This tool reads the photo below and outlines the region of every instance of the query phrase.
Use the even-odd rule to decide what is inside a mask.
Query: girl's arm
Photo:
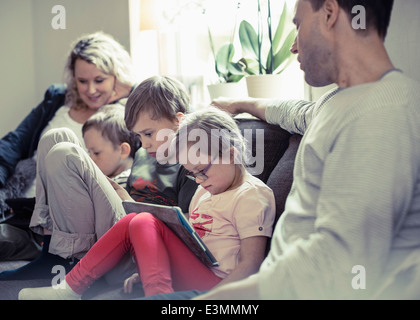
[[[241,240],[239,263],[231,273],[219,283],[216,287],[232,282],[236,281],[241,280],[255,273],[259,270],[260,266],[263,261],[265,257],[265,252],[268,238],[264,236],[254,236]]]

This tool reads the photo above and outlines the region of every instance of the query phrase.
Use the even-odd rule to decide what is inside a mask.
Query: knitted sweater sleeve
[[[267,123],[276,124],[290,133],[295,134],[295,133],[303,135],[313,119],[319,112],[324,104],[335,95],[338,91],[337,89],[333,89],[320,98],[317,102],[313,102],[302,100],[275,100],[267,105],[265,114]]]

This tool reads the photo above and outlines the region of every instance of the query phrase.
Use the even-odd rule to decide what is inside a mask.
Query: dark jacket
[[[21,160],[32,157],[37,148],[41,133],[55,114],[58,109],[63,106],[65,101],[66,85],[62,84],[54,84],[49,87],[46,92],[43,101],[27,115],[23,121],[18,126],[15,130],[8,133],[0,140],[0,188],[4,187],[7,180],[13,173],[18,162]]]

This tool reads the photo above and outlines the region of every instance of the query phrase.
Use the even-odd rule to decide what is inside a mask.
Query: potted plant
[[[248,89],[248,93],[250,97],[262,97],[267,98],[278,97],[283,79],[280,75],[294,59],[293,54],[289,51],[295,39],[296,33],[294,28],[289,28],[288,19],[288,11],[286,3],[285,3],[277,26],[273,38],[273,32],[271,22],[271,11],[270,0],[268,0],[268,14],[267,18],[268,36],[268,44],[264,43],[262,17],[260,0],[258,0],[258,31],[257,33],[250,23],[245,20],[242,21],[239,28],[239,36],[246,66],[245,72],[249,75],[246,78]]]
[[[221,96],[230,97],[247,96],[246,88],[245,84],[241,81],[246,75],[245,70],[246,66],[244,58],[237,61],[233,61],[235,53],[235,48],[233,43],[236,32],[237,21],[235,17],[234,28],[229,42],[222,45],[216,53],[216,51],[212,35],[209,26],[208,29],[208,34],[210,46],[214,61],[214,69],[217,76],[217,80],[216,83],[208,85],[208,89],[210,94],[211,100]],[[238,7],[239,9],[239,2]]]
[[[233,61],[235,50],[232,43],[225,43],[216,54],[212,45],[212,52],[214,57],[215,69],[218,79],[217,83],[208,85],[209,92],[212,99],[222,96],[227,97],[234,97],[246,95],[246,87],[244,87],[243,83],[239,83],[242,78],[244,78],[246,65],[242,59],[236,62]]]

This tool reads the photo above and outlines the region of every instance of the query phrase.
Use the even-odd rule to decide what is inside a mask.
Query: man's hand
[[[211,103],[211,105],[216,107],[231,114],[234,116],[242,112],[240,109],[240,102],[239,104],[236,100],[229,98],[225,98],[221,97],[221,98],[214,99]]]
[[[271,100],[265,99],[248,98],[237,100],[230,98],[221,98],[215,99],[211,102],[211,105],[227,112],[234,116],[241,113],[248,113],[262,120],[266,121],[265,112],[267,104]]]

